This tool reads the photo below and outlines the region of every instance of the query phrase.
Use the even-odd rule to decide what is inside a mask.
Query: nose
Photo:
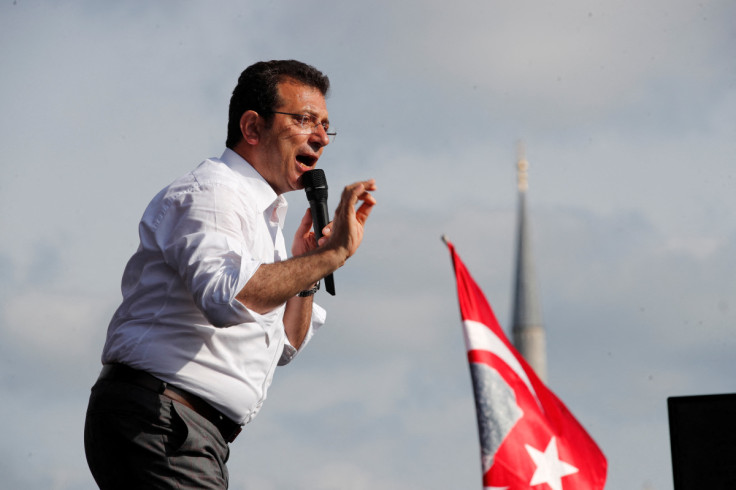
[[[325,129],[321,124],[317,124],[312,131],[310,139],[315,142],[318,142],[321,147],[327,146],[330,142],[330,138]]]

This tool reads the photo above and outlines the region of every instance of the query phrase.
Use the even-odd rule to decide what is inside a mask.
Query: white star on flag
[[[579,472],[578,468],[564,462],[559,459],[557,446],[555,437],[552,437],[547,447],[543,453],[527,444],[525,446],[530,456],[533,460],[537,467],[532,477],[530,484],[532,486],[546,483],[554,490],[563,490],[562,481],[562,477]]]

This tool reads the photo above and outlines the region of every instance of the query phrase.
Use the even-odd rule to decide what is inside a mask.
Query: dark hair
[[[287,79],[292,79],[297,82],[317,89],[326,97],[330,85],[329,78],[314,67],[295,60],[274,60],[255,63],[244,70],[239,77],[237,85],[234,89],[230,100],[228,128],[226,146],[232,149],[242,138],[240,127],[240,119],[245,111],[252,110],[266,118],[269,124],[273,117],[272,111],[278,107],[279,103],[278,84]]]

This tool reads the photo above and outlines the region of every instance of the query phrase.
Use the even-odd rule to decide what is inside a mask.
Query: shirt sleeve
[[[299,349],[296,349],[289,341],[287,336],[285,336],[285,342],[283,351],[280,359],[277,365],[282,366],[288,364],[295,358],[297,354],[303,350],[306,345],[311,339],[319,328],[325,323],[326,317],[326,311],[322,307],[315,303],[312,304],[312,314],[310,327]]]
[[[254,315],[234,297],[263,261],[251,253],[256,232],[255,213],[244,208],[234,189],[222,184],[211,184],[191,188],[172,197],[165,207],[155,228],[156,240],[167,264],[176,270],[197,306],[209,322],[216,327],[226,327],[247,322],[258,321],[258,316]]]

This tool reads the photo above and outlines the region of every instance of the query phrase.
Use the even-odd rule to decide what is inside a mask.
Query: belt
[[[191,409],[215,425],[228,443],[233,442],[242,429],[241,425],[234,422],[220,412],[211,405],[199,397],[169,384],[144,371],[134,369],[124,364],[109,364],[103,366],[99,379],[124,382],[136,385],[156,392]]]

